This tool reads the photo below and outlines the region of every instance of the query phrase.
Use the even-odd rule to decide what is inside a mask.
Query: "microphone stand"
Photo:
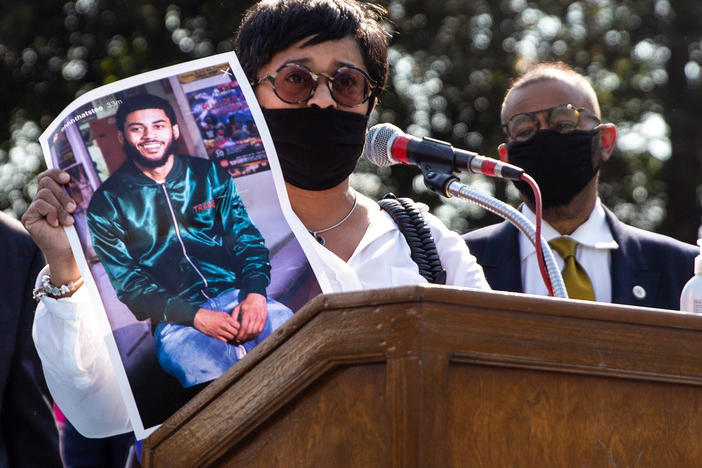
[[[522,232],[523,232],[536,248],[537,242],[534,226],[522,213],[510,205],[461,183],[457,177],[449,171],[434,170],[427,164],[420,164],[426,186],[436,193],[450,198],[453,197],[468,200],[489,211],[509,221]],[[552,252],[547,242],[543,238],[539,239],[547,270],[553,290],[554,297],[568,298],[566,288]]]

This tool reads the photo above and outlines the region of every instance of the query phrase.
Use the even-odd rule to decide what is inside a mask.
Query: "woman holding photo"
[[[254,88],[275,145],[293,211],[311,235],[303,240],[313,253],[332,292],[425,283],[410,255],[410,248],[394,221],[377,203],[349,187],[349,179],[363,148],[368,117],[387,76],[387,44],[389,36],[381,26],[383,7],[351,0],[284,0],[259,2],[248,10],[237,37],[236,54]],[[52,285],[68,284],[69,291],[58,298],[42,297],[35,322],[35,340],[41,356],[63,356],[43,363],[51,391],[62,408],[73,407],[82,409],[66,415],[85,434],[96,438],[131,430],[104,344],[90,317],[94,314],[79,283],[80,275],[62,227],[71,225],[75,204],[60,188],[70,179],[67,173],[52,169],[40,175],[39,192],[22,220],[49,261]],[[481,269],[461,239],[430,214],[424,213],[446,273],[446,284],[489,289]]]

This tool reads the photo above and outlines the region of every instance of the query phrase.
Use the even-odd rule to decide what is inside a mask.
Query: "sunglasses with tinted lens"
[[[338,103],[347,107],[357,107],[364,103],[375,93],[377,86],[376,82],[364,71],[355,67],[349,66],[340,67],[331,75],[324,73],[314,73],[304,66],[292,63],[288,63],[277,69],[274,73],[261,78],[254,83],[254,87],[264,81],[270,81],[274,92],[279,99],[290,104],[300,104],[311,98],[315,93],[320,76],[326,78],[326,82],[332,98]]]
[[[537,115],[543,113],[547,113],[547,120],[549,124],[549,129],[554,130],[562,134],[569,133],[577,129],[581,114],[594,119],[598,125],[601,120],[591,111],[584,108],[578,108],[570,104],[564,104],[550,108],[526,113],[514,114],[502,127],[507,136],[517,141],[525,141],[532,137],[538,129],[538,124]]]

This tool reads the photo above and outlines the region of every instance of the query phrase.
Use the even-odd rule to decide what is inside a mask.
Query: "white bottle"
[[[680,302],[680,310],[682,311],[702,314],[702,239],[698,239],[697,243],[700,247],[700,253],[695,259],[694,271],[695,275],[685,285],[682,292]]]

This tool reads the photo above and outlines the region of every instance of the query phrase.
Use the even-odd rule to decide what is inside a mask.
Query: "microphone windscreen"
[[[392,143],[397,136],[403,134],[402,130],[392,124],[386,123],[382,123],[371,127],[367,133],[364,149],[364,154],[371,163],[384,168],[398,163],[392,156],[391,147]]]

